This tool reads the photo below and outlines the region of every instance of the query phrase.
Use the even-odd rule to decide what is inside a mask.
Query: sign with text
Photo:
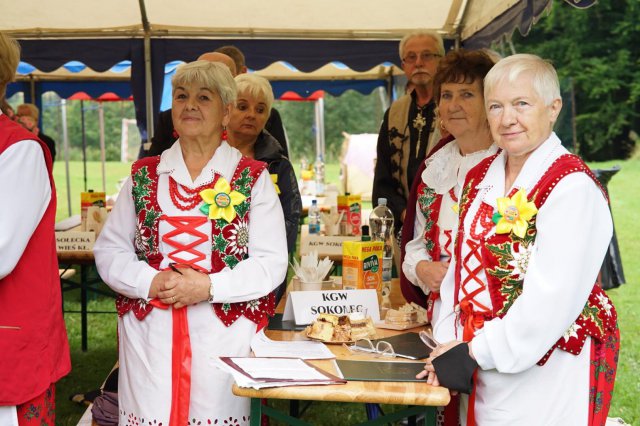
[[[309,324],[314,321],[317,315],[321,313],[339,315],[346,315],[353,312],[367,312],[374,322],[379,321],[379,306],[376,290],[370,289],[365,290],[339,290],[317,291],[296,291],[290,292],[287,299],[283,316],[283,321],[290,320],[294,320],[297,325],[304,324]]]
[[[57,251],[92,251],[95,240],[95,232],[82,232],[70,231],[68,232],[56,232]]]
[[[303,255],[315,251],[322,256],[342,256],[342,243],[345,241],[352,241],[359,240],[359,237],[351,236],[335,236],[313,235],[307,235],[309,234],[301,236],[300,254]]]

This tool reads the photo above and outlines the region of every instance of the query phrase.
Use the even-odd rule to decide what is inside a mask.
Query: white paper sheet
[[[262,330],[254,336],[251,343],[251,347],[256,357],[294,358],[309,359],[331,359],[336,357],[323,343],[311,341],[275,341],[270,339],[265,335],[264,330]]]

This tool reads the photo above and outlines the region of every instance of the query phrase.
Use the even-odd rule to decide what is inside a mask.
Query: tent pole
[[[84,191],[87,192],[87,169],[86,160],[87,162],[86,155],[86,136],[85,121],[84,102],[85,101],[81,100],[81,121],[82,143],[82,151],[83,169],[84,187]]]
[[[316,156],[322,156],[323,161],[326,162],[325,150],[324,125],[324,101],[322,97],[321,97],[316,100],[315,105],[315,112],[316,134]]]
[[[105,131],[104,114],[103,103],[99,101],[98,106],[99,118],[100,140],[101,165],[102,169],[102,190],[106,193],[106,179],[105,164],[106,160],[105,149]]]
[[[150,43],[150,36],[149,32],[145,31],[144,44],[145,70],[145,92],[146,96],[147,134],[147,141],[150,142],[154,132],[153,102],[152,83],[151,58]]]
[[[65,163],[66,180],[67,198],[69,217],[72,215],[71,196],[70,182],[69,161],[69,152],[68,129],[67,125],[66,104],[66,99],[61,99],[61,117],[62,125],[63,143]]]

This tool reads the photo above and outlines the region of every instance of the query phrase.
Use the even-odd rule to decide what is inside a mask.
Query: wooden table
[[[81,349],[86,352],[88,348],[88,323],[87,318],[89,313],[115,313],[115,311],[88,311],[88,295],[90,291],[99,294],[111,297],[115,297],[114,293],[110,291],[106,291],[95,287],[94,284],[102,282],[100,278],[93,279],[89,279],[89,268],[95,265],[95,259],[92,251],[87,250],[85,251],[58,251],[57,254],[59,266],[62,271],[60,280],[61,284],[62,292],[75,289],[80,289],[80,300],[81,306],[80,311],[65,311],[65,313],[80,313],[81,317]],[[79,266],[80,272],[79,282],[63,277],[64,272],[75,265]]]
[[[446,388],[430,386],[423,382],[376,382],[350,381],[344,385],[306,386],[271,388],[258,390],[233,386],[233,394],[251,398],[251,425],[258,426],[263,414],[292,425],[307,425],[307,423],[262,404],[260,399],[308,400],[319,401],[374,403],[408,405],[409,408],[391,413],[374,420],[370,424],[381,425],[404,418],[424,413],[426,419],[435,420],[435,406],[443,406],[449,404],[450,394]],[[338,359],[381,360],[370,355],[363,354],[353,355],[341,345],[327,345]],[[267,330],[266,334],[273,340],[306,340],[302,332]],[[404,303],[400,290],[398,279],[393,279],[391,296],[392,306],[396,307]],[[310,362],[317,366],[335,374],[333,360],[316,360]],[[405,332],[377,328],[377,338],[384,338]],[[278,307],[278,312],[283,310],[285,297]],[[410,362],[397,358],[393,361]],[[408,331],[417,331],[417,328]]]

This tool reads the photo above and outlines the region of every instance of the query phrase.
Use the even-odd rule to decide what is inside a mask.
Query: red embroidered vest
[[[232,269],[241,261],[247,257],[246,250],[237,250],[248,245],[248,231],[251,190],[267,164],[242,156],[230,183],[231,189],[242,193],[247,198],[242,203],[234,207],[237,213],[235,218],[230,224],[223,219],[212,220],[212,273],[218,272],[227,267]],[[157,200],[157,189],[158,179],[157,168],[160,160],[159,156],[145,158],[135,162],[132,167],[132,178],[133,182],[132,193],[138,221],[134,242],[135,249],[139,259],[158,269],[164,257],[158,250],[159,244],[158,225],[162,212]],[[275,311],[275,300],[272,292],[268,295],[251,301],[234,303],[214,303],[213,308],[216,315],[227,326],[231,326],[241,315],[258,324],[267,316],[272,316]],[[135,300],[119,295],[116,301],[118,313],[121,316],[132,310],[137,319],[142,320],[154,307],[143,299]],[[216,175],[210,187],[213,187],[220,175]]]
[[[441,194],[437,194],[434,190],[421,181],[418,185],[417,190],[417,202],[420,208],[420,212],[425,218],[424,238],[426,243],[425,248],[431,259],[435,262],[439,261],[441,253],[440,246],[440,228],[438,225],[438,220],[443,197]],[[439,298],[439,292],[430,292],[426,300],[427,317],[430,322],[433,315],[434,302]]]
[[[485,269],[492,306],[492,311],[483,315],[485,320],[504,317],[517,298],[521,294],[528,261],[527,251],[531,249],[536,239],[536,215],[529,222],[527,231],[524,238],[520,238],[512,233],[492,235],[480,242],[482,263]],[[573,354],[580,354],[588,335],[599,342],[603,341],[605,335],[617,328],[617,314],[609,298],[600,287],[595,284],[581,314],[565,333],[541,359],[537,365],[544,365],[554,349],[558,348]],[[526,197],[534,202],[538,210],[542,207],[549,195],[560,180],[570,174],[578,172],[587,173],[599,187],[607,199],[606,193],[599,182],[580,158],[571,154],[566,154],[557,158]],[[456,267],[456,275],[455,304],[458,305],[462,264],[463,224],[470,205],[478,193],[477,184],[483,180],[490,166],[498,154],[484,160],[468,174],[461,196],[459,226],[455,245]],[[465,313],[461,311],[460,320],[466,322]],[[519,271],[515,271],[515,263],[518,263]],[[514,258],[514,253],[518,254],[518,259]]]
[[[56,209],[56,192],[52,174],[52,161],[48,148],[37,137],[9,119],[4,115],[0,115],[0,154],[14,144],[24,140],[36,140],[43,150],[51,187],[51,199],[40,222],[34,231],[14,269],[0,281],[0,327],[0,359],[0,405],[14,406],[25,402],[43,393],[52,384],[68,373],[71,367],[66,330],[61,308],[62,304],[54,230]],[[11,208],[9,200],[4,200],[5,208]]]

